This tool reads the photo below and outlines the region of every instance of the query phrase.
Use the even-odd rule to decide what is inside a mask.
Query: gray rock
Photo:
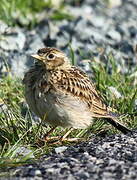
[[[129,42],[125,40],[126,41],[121,41],[118,45],[118,47],[120,50],[122,52],[129,55],[134,53],[133,47]]]
[[[42,176],[41,172],[38,168],[36,171],[35,169],[35,176]]]
[[[58,34],[60,30],[58,25],[55,25],[57,24],[53,22],[49,22],[49,26],[50,30],[49,28],[50,33],[49,31],[49,37],[52,39],[56,39],[57,35]]]
[[[0,48],[4,49],[5,50],[22,50],[24,47],[26,39],[24,32],[19,29],[16,29],[12,32],[6,33],[2,35],[2,38],[0,42]]]
[[[44,20],[40,22],[36,29],[36,35],[37,33],[40,37],[42,41],[43,40],[49,36],[50,32],[49,21],[48,20]]]
[[[42,40],[38,34],[36,32],[32,37],[30,42],[27,48],[27,50],[28,48],[27,53],[32,54],[36,53],[39,49],[45,46]]]
[[[80,170],[77,174],[76,172],[76,176],[80,179],[84,179],[82,180],[86,179],[90,178],[90,177],[89,173],[84,171],[85,170]]]
[[[58,48],[59,46],[60,50],[63,46],[64,47],[68,45],[70,41],[70,37],[68,33],[66,32],[61,31],[61,32],[58,33],[56,38],[57,40],[56,44]]]
[[[121,36],[119,32],[113,29],[109,30],[107,33],[107,37],[108,37],[118,42],[122,41],[121,40]]]
[[[74,52],[79,48],[83,47],[83,44],[81,42],[77,41],[77,40],[74,36],[71,41],[71,48],[72,48]]]
[[[30,55],[24,53],[20,53],[16,51],[16,52],[13,53],[13,52],[9,54],[8,61],[8,62],[10,66],[11,73],[15,76],[22,78],[24,75],[24,74],[33,63],[34,61],[30,56]]]
[[[130,35],[130,37],[133,38],[137,38],[137,28],[135,26],[131,26],[128,28]]]
[[[19,146],[16,150],[16,156],[25,156],[29,155],[31,157],[29,158],[34,158],[34,156],[33,151],[24,146]]]
[[[2,21],[0,21],[0,35],[1,35],[8,31],[8,25]]]
[[[93,25],[98,28],[103,28],[104,25],[107,19],[103,16],[93,15],[92,15],[90,20]]]

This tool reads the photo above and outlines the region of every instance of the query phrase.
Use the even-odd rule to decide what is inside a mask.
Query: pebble
[[[0,42],[0,48],[4,49],[5,50],[19,50],[19,51],[23,49],[26,41],[26,38],[24,32],[23,33],[20,29],[16,29],[12,32],[3,34]]]
[[[115,8],[122,5],[122,0],[114,0],[116,1],[112,0],[108,0],[109,7],[111,8]]]
[[[35,172],[35,176],[41,176],[42,175],[40,170],[37,169]]]
[[[28,55],[23,53],[17,52],[19,51],[15,51],[10,53],[9,52],[8,63],[11,64],[11,68],[10,70],[12,74],[13,75],[20,78],[23,78],[24,74],[33,63],[35,61],[29,56],[33,53],[29,53]]]
[[[70,36],[69,38],[68,33],[61,31],[63,32],[58,33],[56,38],[57,40],[57,44],[56,42],[57,46],[57,47],[61,48],[60,49],[68,45],[70,41]]]
[[[16,151],[16,156],[25,156],[29,155],[30,158],[34,158],[33,151],[28,148],[23,146],[19,146]]]
[[[31,39],[31,40],[27,48],[28,49],[27,52],[31,54],[33,53],[33,54],[37,52],[40,48],[45,46],[44,43],[38,34],[36,34],[32,36]]]
[[[121,41],[121,36],[119,32],[114,30],[114,29],[110,30],[109,30],[107,34],[107,37],[112,39],[116,41],[117,42]]]
[[[55,152],[57,153],[61,153],[65,151],[67,148],[66,146],[63,146],[55,148]]]
[[[39,35],[41,40],[47,38],[49,36],[50,32],[50,31],[49,23],[46,19],[42,21],[39,23],[39,27],[38,25],[36,29],[36,34],[38,34]]]
[[[91,23],[95,26],[93,27],[103,28],[104,25],[106,21],[106,18],[102,16],[92,15],[91,20],[90,18]],[[96,20],[95,21],[95,19],[96,19]]]
[[[108,88],[110,91],[110,95],[117,99],[124,97],[121,95],[121,94],[115,87],[109,86]]]

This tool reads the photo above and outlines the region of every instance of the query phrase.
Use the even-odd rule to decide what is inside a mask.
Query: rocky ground
[[[10,178],[15,180],[22,179],[26,180],[29,179],[38,179],[36,180],[44,179],[57,180],[55,179],[74,180],[86,180],[90,179],[97,180],[99,179],[104,180],[108,179],[109,180],[125,180],[129,179],[132,180],[137,179],[137,132],[133,132],[133,135],[114,135],[107,137],[103,138],[95,137],[88,142],[85,142],[74,146],[57,148],[51,153],[41,158],[36,164],[19,167],[18,168],[9,170],[9,174],[14,174],[15,176]]]
[[[18,77],[22,77],[24,73],[27,69],[32,63],[32,59],[30,58],[30,54],[34,53],[40,48],[46,46],[53,46],[63,50],[68,54],[70,53],[69,49],[68,44],[70,44],[75,53],[75,56],[79,65],[81,65],[80,59],[85,58],[99,58],[102,60],[106,60],[108,54],[111,53],[113,54],[119,65],[120,70],[124,73],[129,70],[124,65],[132,66],[136,64],[135,51],[135,47],[137,43],[137,4],[136,0],[128,0],[124,1],[120,0],[116,4],[111,0],[109,5],[103,2],[105,1],[87,0],[78,6],[69,3],[66,8],[69,13],[73,15],[74,19],[70,20],[65,20],[59,21],[44,19],[32,30],[26,30],[25,28],[21,28],[17,27],[13,28],[7,27],[5,23],[0,22],[0,37],[0,72],[6,73],[5,62],[9,64],[11,72]],[[85,70],[88,71],[89,70],[87,66],[84,66]]]
[[[74,16],[74,20],[48,21],[48,19],[43,19],[33,30],[27,30],[23,28],[16,27],[12,28],[7,27],[4,23],[0,21],[0,73],[3,74],[9,73],[5,64],[9,65],[11,73],[18,77],[23,77],[24,73],[33,62],[29,55],[35,52],[40,48],[46,46],[53,46],[58,48],[69,54],[70,52],[68,45],[70,43],[77,59],[78,65],[82,66],[88,73],[90,71],[89,67],[81,63],[79,59],[95,58],[99,59],[107,63],[107,55],[112,52],[119,66],[119,70],[123,73],[127,72],[130,67],[131,72],[137,64],[135,48],[137,44],[137,0],[119,0],[117,4],[109,4],[110,7],[101,1],[93,0],[86,0],[80,4],[80,7],[72,3],[68,3],[67,8],[70,13]],[[129,179],[137,179],[137,132],[132,135],[127,136],[123,135],[114,135],[103,138],[94,138],[88,142],[83,143],[67,148],[63,153],[56,153],[54,152],[42,158],[38,163],[33,165],[20,167],[16,169],[16,177],[10,179],[66,179],[70,180],[81,179],[100,179],[107,180],[120,179],[124,180]]]

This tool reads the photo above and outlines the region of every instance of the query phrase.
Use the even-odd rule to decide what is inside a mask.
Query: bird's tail
[[[107,119],[106,117],[107,122],[108,122],[112,125],[117,129],[123,133],[125,134],[130,133],[132,133],[132,130],[131,130],[122,124],[118,121],[117,116],[116,114],[110,114],[110,117],[109,115]]]

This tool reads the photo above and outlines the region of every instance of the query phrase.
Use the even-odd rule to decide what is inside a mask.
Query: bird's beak
[[[36,59],[41,60],[42,60],[41,56],[37,55],[38,54],[34,54],[30,56],[34,58]]]

